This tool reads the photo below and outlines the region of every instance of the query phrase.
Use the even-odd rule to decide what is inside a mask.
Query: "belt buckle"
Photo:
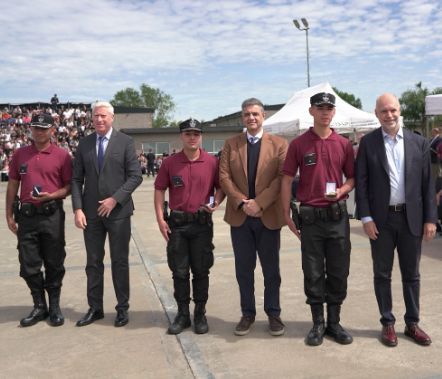
[[[392,207],[394,208],[394,212],[401,212],[403,209],[403,204],[396,204]]]

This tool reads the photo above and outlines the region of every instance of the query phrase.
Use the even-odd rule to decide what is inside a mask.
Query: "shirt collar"
[[[32,141],[32,145],[31,145],[33,149],[37,152],[42,153],[47,153],[47,154],[51,153],[54,148],[54,145],[51,141],[50,144],[45,150],[39,151],[36,147],[34,141]]]
[[[262,138],[264,131],[262,128],[255,136],[252,136],[247,130],[246,134],[247,140],[250,140],[251,137],[259,138],[257,139],[260,140]]]
[[[403,133],[403,129],[401,125],[400,127],[395,137],[395,138],[402,139],[404,138]],[[381,128],[382,133],[384,141],[387,137],[391,139],[393,138]]]
[[[200,153],[199,157],[195,160],[194,161],[190,161],[185,154],[183,150],[182,150],[177,153],[176,154],[178,159],[182,162],[196,162],[203,161],[206,154],[208,154],[206,151],[199,147]]]
[[[106,133],[104,137],[109,141],[112,133],[113,132],[113,128],[111,127],[107,133]],[[98,141],[100,136],[97,132],[96,137],[97,143]]]
[[[307,132],[308,133],[309,133],[311,138],[313,139],[324,140],[334,140],[338,135],[334,129],[335,128],[330,128],[331,130],[331,134],[326,138],[322,138],[314,132],[314,128],[312,127],[310,127]]]

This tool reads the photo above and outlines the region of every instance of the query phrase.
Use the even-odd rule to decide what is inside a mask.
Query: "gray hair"
[[[93,113],[95,108],[106,108],[110,114],[114,115],[114,109],[112,105],[108,102],[104,101],[96,101],[96,102],[91,104],[92,112]]]
[[[241,108],[243,112],[247,107],[256,105],[260,107],[262,112],[264,112],[264,106],[260,100],[256,98],[249,98],[245,100],[242,103]]]

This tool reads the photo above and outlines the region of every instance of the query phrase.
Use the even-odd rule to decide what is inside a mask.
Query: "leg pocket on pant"
[[[213,266],[214,262],[214,253],[213,255],[214,246],[211,242],[204,251],[202,258],[202,267],[207,270],[211,268]]]
[[[175,271],[177,264],[176,266],[175,257],[175,252],[173,248],[174,247],[169,244],[167,246],[167,262],[170,270],[173,272]]]

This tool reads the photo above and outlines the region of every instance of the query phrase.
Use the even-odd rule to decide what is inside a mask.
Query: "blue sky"
[[[296,1],[274,0],[262,1],[240,0],[228,1],[194,0],[146,1],[140,0],[78,0],[74,1],[32,0],[15,0],[0,12],[1,37],[0,76],[0,102],[48,101],[55,92],[62,101],[79,101],[110,100],[117,91],[129,87],[138,88],[141,82],[159,88],[172,96],[177,106],[173,119],[181,120],[190,116],[206,120],[238,111],[243,99],[256,96],[266,104],[285,103],[295,91],[307,87],[305,33],[294,28],[292,19],[306,17],[309,23],[310,66],[311,86],[327,81],[333,86],[361,98],[364,110],[373,111],[376,96],[386,91],[399,95],[420,81],[431,90],[442,85],[442,0],[316,0]]]

